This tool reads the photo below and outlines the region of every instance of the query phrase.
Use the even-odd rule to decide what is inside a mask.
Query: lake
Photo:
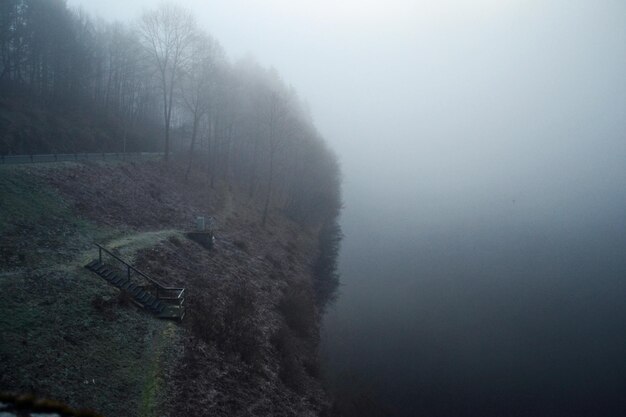
[[[367,191],[370,184],[356,184],[348,180],[345,189],[345,208],[341,221],[345,235],[340,256],[341,287],[338,301],[328,310],[323,331],[323,355],[331,383],[338,390],[359,391],[386,407],[393,416],[626,416],[626,221],[623,189],[592,196],[551,197],[512,192],[454,198],[428,193],[421,198],[385,195],[383,189]]]

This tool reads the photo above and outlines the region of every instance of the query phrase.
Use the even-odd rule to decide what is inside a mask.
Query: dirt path
[[[133,233],[135,234],[121,236],[103,243],[106,248],[117,251],[126,258],[134,258],[136,252],[142,249],[156,245],[161,242],[174,236],[182,236],[182,231],[171,229],[143,232]]]

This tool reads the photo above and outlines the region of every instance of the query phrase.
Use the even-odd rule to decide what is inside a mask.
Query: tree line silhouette
[[[318,285],[318,295],[326,294],[338,284],[332,254],[337,252],[340,233],[335,221],[340,210],[340,169],[337,159],[317,131],[306,106],[293,89],[282,80],[276,70],[263,67],[249,57],[231,63],[219,42],[199,27],[191,11],[166,3],[144,13],[131,23],[105,22],[82,11],[69,9],[65,0],[2,0],[0,6],[0,154],[80,152],[162,151],[165,161],[172,159],[185,166],[186,176],[200,172],[212,187],[217,181],[239,186],[261,208],[263,225],[273,210],[280,210],[301,224],[323,226],[324,241],[330,245],[321,251],[331,266],[316,265],[316,275],[329,281]]]

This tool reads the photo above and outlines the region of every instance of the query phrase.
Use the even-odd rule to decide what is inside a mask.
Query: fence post
[[[98,247],[99,251],[99,262],[101,265],[102,261],[102,248],[100,247]]]

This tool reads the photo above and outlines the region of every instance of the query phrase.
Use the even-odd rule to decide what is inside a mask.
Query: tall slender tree
[[[140,30],[144,44],[156,68],[162,91],[162,101],[165,132],[164,157],[167,162],[169,158],[170,146],[170,132],[172,111],[176,84],[181,71],[188,63],[191,55],[190,50],[197,33],[196,21],[192,13],[173,4],[165,3],[155,10],[144,13],[140,21]]]
[[[224,53],[220,45],[208,35],[200,33],[195,37],[190,49],[191,57],[187,66],[181,72],[181,88],[182,104],[189,114],[192,122],[192,129],[186,178],[189,174],[192,167],[193,157],[200,123],[209,110],[212,100],[216,93],[216,86],[218,82],[218,67],[223,64]]]

